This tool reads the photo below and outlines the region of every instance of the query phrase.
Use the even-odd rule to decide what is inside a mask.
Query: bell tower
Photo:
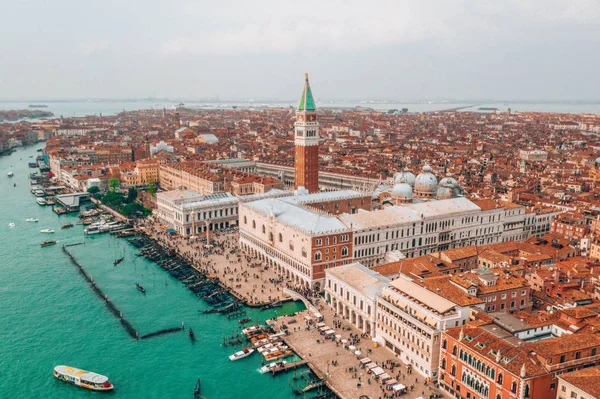
[[[316,108],[308,78],[308,74],[305,74],[306,79],[298,108],[296,113],[295,132],[295,157],[294,161],[295,169],[295,188],[302,187],[306,188],[311,194],[319,191],[318,177],[319,165],[318,161],[319,141],[319,124],[317,120]]]

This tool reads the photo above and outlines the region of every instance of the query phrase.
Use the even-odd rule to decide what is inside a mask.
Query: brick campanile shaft
[[[294,161],[295,173],[295,188],[302,186],[306,188],[311,194],[319,191],[318,179],[319,165],[318,161],[319,143],[319,124],[317,120],[316,108],[308,78],[308,74],[306,74],[305,83],[296,115],[295,130],[295,157]]]

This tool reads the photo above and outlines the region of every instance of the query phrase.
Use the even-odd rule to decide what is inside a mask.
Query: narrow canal
[[[231,363],[227,357],[237,349],[222,347],[223,337],[239,330],[238,318],[227,320],[226,316],[198,314],[207,306],[181,283],[155,264],[135,255],[139,252],[125,240],[106,234],[84,237],[82,226],[61,230],[62,225],[79,221],[76,215],[57,216],[47,207],[38,206],[30,191],[28,162],[44,144],[39,144],[0,158],[0,397],[61,399],[94,397],[99,394],[59,382],[52,377],[53,366],[63,364],[78,367],[107,375],[117,388],[110,396],[125,398],[191,398],[197,378],[202,380],[202,395],[208,399],[229,398],[293,398],[293,372],[275,377],[257,372],[261,364],[259,354]],[[185,331],[138,341],[132,339],[61,250],[61,244],[85,243],[68,248],[95,281],[124,314],[141,335],[185,323],[186,329],[192,326],[197,338],[193,344]],[[274,314],[274,310],[262,311],[249,308],[246,317],[262,321]],[[278,314],[291,313],[304,308],[302,304],[289,303],[276,310]],[[58,241],[58,245],[41,248],[39,243],[50,239]],[[146,288],[146,295],[136,289],[136,281]],[[55,229],[55,234],[41,234],[40,229]],[[112,265],[114,260],[123,256],[125,260],[117,266]],[[26,218],[38,218],[39,223],[25,222]],[[13,178],[6,177],[9,171],[15,172]]]

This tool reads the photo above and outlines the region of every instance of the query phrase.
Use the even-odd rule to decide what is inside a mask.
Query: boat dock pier
[[[71,246],[81,245],[81,243],[74,243],[76,244],[64,245],[62,246],[62,250],[69,258],[72,264],[77,267],[79,272],[88,282],[93,290],[104,302],[113,315],[118,318],[123,327],[131,337],[137,340],[141,339],[145,339],[177,331],[184,331],[184,326],[182,322],[182,326],[173,328],[164,329],[144,335],[140,337],[139,333],[126,318],[123,317],[123,313],[113,302],[108,299],[108,297],[100,287],[95,283],[93,279],[67,248]]]
[[[308,364],[308,360],[303,359],[303,360],[298,361],[286,364],[282,366],[272,368],[271,371],[273,375],[275,375],[280,372],[286,371]]]

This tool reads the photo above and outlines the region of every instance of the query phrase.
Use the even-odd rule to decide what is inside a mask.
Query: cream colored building
[[[465,325],[469,318],[471,306],[475,306],[483,310],[483,301],[473,301],[467,293],[459,293],[452,299],[443,297],[401,276],[390,283],[388,287],[384,288],[377,299],[376,322],[376,337],[379,342],[398,356],[403,362],[412,366],[413,370],[434,381],[438,380],[438,373],[440,349],[440,336],[442,331],[448,328]]]
[[[245,201],[254,201],[262,199],[289,196],[290,192],[274,189],[267,193],[241,197],[235,196],[230,193],[220,193],[204,195],[188,190],[174,190],[156,193],[157,203],[157,208],[154,213],[164,225],[174,229],[180,234],[184,236],[198,235],[210,231],[221,230],[238,225],[239,203]]]
[[[597,367],[589,367],[568,373],[560,374],[558,376],[559,381],[556,399],[600,399],[600,369]]]
[[[326,302],[333,308],[335,312],[364,333],[368,334],[375,339],[376,307],[377,295],[389,284],[390,280],[382,275],[367,268],[359,263],[355,263],[326,270],[326,278],[324,287]]]

